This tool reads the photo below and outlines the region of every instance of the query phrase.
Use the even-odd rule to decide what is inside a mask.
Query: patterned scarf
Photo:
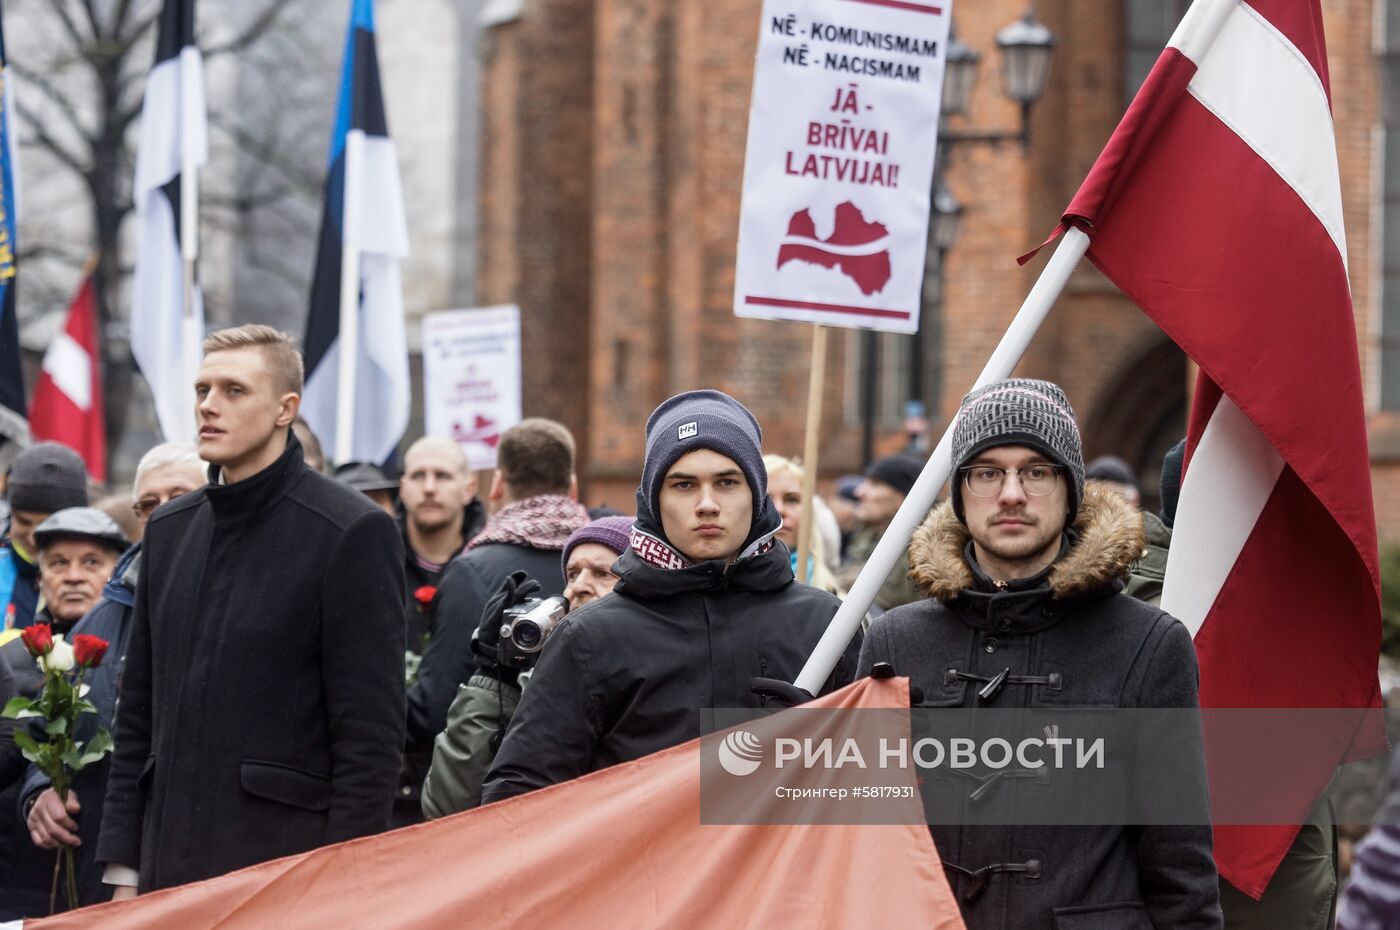
[[[691,567],[693,564],[677,550],[662,539],[634,526],[630,538],[630,548],[646,563],[658,568],[674,570]],[[736,562],[766,553],[773,548],[774,531],[757,539],[735,559]]]
[[[466,552],[484,544],[499,543],[517,545],[544,550],[561,550],[572,532],[589,522],[588,512],[581,504],[562,495],[539,495],[512,503],[492,517],[483,531],[467,544]]]

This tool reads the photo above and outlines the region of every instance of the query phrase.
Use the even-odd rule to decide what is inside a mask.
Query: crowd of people
[[[304,371],[295,343],[274,329],[250,324],[210,335],[191,400],[199,428],[196,445],[160,444],[140,459],[129,499],[99,510],[77,454],[51,443],[24,449],[6,476],[9,530],[0,553],[0,603],[7,604],[0,656],[0,698],[35,694],[43,681],[16,633],[40,622],[69,637],[88,632],[110,642],[109,658],[87,680],[96,710],[78,737],[106,728],[115,736],[112,756],[83,770],[65,799],[20,754],[5,719],[0,732],[0,920],[47,914],[54,849],[73,848],[82,905],[210,878],[264,860],[494,803],[699,737],[705,708],[763,706],[755,679],[793,681],[924,467],[917,453],[882,457],[814,503],[807,564],[798,565],[803,465],[764,448],[761,426],[740,401],[715,390],[686,391],[661,403],[645,425],[645,459],[632,515],[579,503],[577,447],[566,427],[532,417],[506,431],[484,495],[457,442],[429,435],[408,446],[397,478],[368,463],[344,463],[329,475],[319,445],[298,414]],[[969,394],[958,413],[947,498],[926,517],[821,692],[834,690],[887,664],[935,707],[1030,707],[1048,695],[1065,705],[1196,707],[1196,653],[1185,627],[1157,608],[1183,447],[1167,456],[1161,515],[1140,513],[1136,476],[1119,460],[1084,463],[1079,428],[1064,392],[1048,382],[1014,378]],[[1270,889],[1263,902],[1231,899],[1215,873],[1210,827],[934,827],[934,841],[968,927],[1302,927],[1277,915],[1332,911],[1336,862],[1312,852],[1331,826],[1323,821],[1298,855],[1318,881]]]

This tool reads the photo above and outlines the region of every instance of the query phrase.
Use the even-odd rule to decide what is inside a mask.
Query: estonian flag
[[[15,146],[11,76],[4,47],[3,26],[0,22],[0,434],[20,443],[27,443],[29,436],[21,362],[16,294],[17,272],[17,204]]]
[[[410,393],[399,263],[409,250],[395,150],[388,135],[375,46],[372,0],[354,0],[345,54],[304,347],[308,375],[301,412],[335,460],[382,462],[391,455],[409,423]],[[354,394],[341,397],[341,348],[347,341],[352,343]],[[341,339],[342,309],[358,318],[356,339]],[[338,437],[338,400],[354,406],[343,411],[352,427],[351,437]],[[342,288],[355,290],[354,298],[342,307]]]
[[[203,165],[207,160],[207,131],[201,55],[194,41],[194,0],[165,0],[159,22],[156,59],[145,89],[134,189],[140,240],[134,276],[131,318],[131,349],[152,393],[161,430],[167,441],[194,441],[193,371],[204,329],[202,305],[195,292],[192,324],[185,327],[182,235],[191,236],[186,252],[192,257],[198,229],[182,229],[182,164]],[[191,189],[190,218],[196,217]]]

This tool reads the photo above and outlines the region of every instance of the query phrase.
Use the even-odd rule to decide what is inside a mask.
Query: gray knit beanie
[[[12,510],[50,514],[70,507],[86,507],[89,501],[85,468],[82,458],[67,446],[52,442],[44,442],[26,449],[17,456],[10,470],[7,485],[7,496]]]
[[[734,461],[744,473],[753,495],[754,515],[758,517],[767,494],[767,475],[761,452],[762,434],[756,419],[740,402],[719,391],[706,389],[686,392],[672,397],[658,406],[649,418],[646,427],[647,446],[639,502],[639,518],[644,504],[652,515],[659,515],[659,495],[666,473],[675,462],[686,454],[697,449],[708,449],[719,453]]]
[[[1066,468],[1069,473],[1069,522],[1073,522],[1083,496],[1085,466],[1082,457],[1081,439],[1074,413],[1062,389],[1051,382],[1035,379],[1013,378],[992,383],[970,393],[964,399],[958,413],[952,441],[953,478],[951,485],[953,508],[960,521],[964,521],[961,470],[973,458],[989,448],[1007,445],[1022,445],[1035,449]]]

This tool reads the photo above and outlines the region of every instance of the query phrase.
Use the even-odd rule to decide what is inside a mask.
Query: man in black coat
[[[782,524],[767,491],[759,425],[747,409],[721,391],[703,390],[678,395],[663,403],[648,420],[646,458],[630,545],[612,569],[619,579],[612,592],[568,615],[547,643],[487,777],[482,803],[494,802],[701,737],[703,709],[762,706],[750,687],[753,677],[795,680],[840,603],[824,591],[796,583],[786,547],[773,537]],[[860,638],[856,637],[823,691],[851,682]]]
[[[466,685],[474,670],[471,640],[487,603],[510,574],[521,570],[540,585],[539,597],[561,594],[564,584],[559,555],[571,533],[588,522],[587,510],[576,501],[575,448],[573,437],[561,423],[541,418],[528,418],[506,431],[497,449],[498,460],[488,498],[497,509],[481,533],[471,540],[465,552],[446,566],[432,604],[433,631],[414,682],[408,693],[408,750],[431,755],[434,738],[445,728],[447,714],[460,686]]]
[[[1060,387],[1043,381],[1011,378],[974,391],[964,400],[953,437],[951,498],[930,515],[910,544],[910,574],[928,598],[892,610],[872,623],[859,659],[862,672],[886,662],[923,692],[923,706],[998,708],[1196,708],[1198,667],[1190,634],[1178,620],[1122,594],[1122,582],[1143,545],[1141,515],[1117,493],[1085,483],[1080,437],[1070,405]],[[1210,826],[1044,826],[949,823],[947,818],[932,828],[935,843],[969,929],[1154,928],[1213,930],[1222,926]],[[1204,760],[1197,733],[1191,743],[1176,743],[1172,787],[1206,817]],[[1032,779],[984,780],[1011,809],[1040,789]]]
[[[211,464],[209,486],[161,506],[148,523],[117,713],[113,759],[98,850],[118,897],[212,877],[247,865],[386,829],[400,767],[404,720],[403,552],[393,519],[361,495],[308,469],[290,427],[300,404],[302,362],[290,338],[268,327],[250,325],[209,336],[196,385],[199,455]]]

